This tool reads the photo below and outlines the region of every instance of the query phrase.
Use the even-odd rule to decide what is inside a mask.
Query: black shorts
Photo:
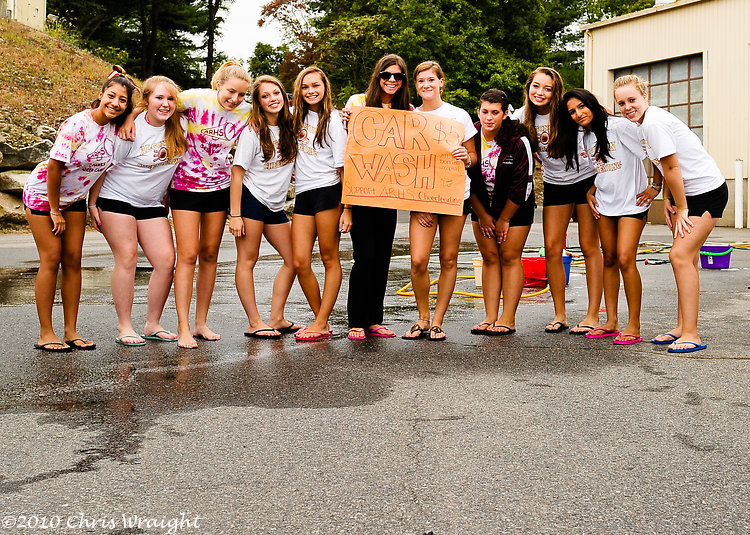
[[[592,176],[574,183],[562,185],[543,182],[544,192],[543,206],[551,206],[588,204],[586,196],[588,191],[594,183],[596,175]]]
[[[60,208],[61,213],[64,211],[69,212],[88,212],[87,203],[86,199],[81,199],[76,201],[70,205],[64,208]],[[49,216],[51,210],[40,210],[28,208],[31,214],[38,215]]]
[[[276,212],[271,210],[254,197],[250,191],[243,185],[241,201],[241,217],[256,220],[270,225],[287,223],[289,220],[284,210]]]
[[[153,207],[135,207],[128,203],[122,201],[99,197],[97,200],[97,207],[103,211],[133,216],[137,220],[144,220],[158,218],[167,218],[167,210],[165,206]]]
[[[525,226],[531,226],[534,220],[535,206],[530,204],[528,205],[521,205],[508,223],[510,227]],[[478,222],[478,216],[471,210],[471,222]]]
[[[230,188],[212,191],[200,192],[178,190],[170,187],[170,206],[172,210],[182,210],[202,213],[225,212],[229,210]]]
[[[644,220],[648,217],[649,209],[647,209],[640,213],[633,214],[617,215],[610,216],[610,215],[601,214],[602,216],[610,219],[616,221],[622,218],[630,218]]]
[[[294,214],[313,216],[319,212],[336,208],[341,204],[342,190],[342,185],[340,181],[339,183],[333,185],[310,190],[297,194],[295,198]]]
[[[711,191],[696,195],[686,197],[689,212],[688,216],[700,217],[708,210],[712,218],[721,218],[724,210],[728,202],[728,187],[725,181],[722,185]]]

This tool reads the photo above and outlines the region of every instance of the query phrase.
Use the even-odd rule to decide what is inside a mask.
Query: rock
[[[51,141],[44,140],[23,148],[18,149],[6,143],[0,143],[0,151],[3,155],[3,159],[0,163],[0,169],[32,169],[40,162],[46,160],[53,145]]]
[[[23,188],[30,172],[23,170],[9,170],[11,171],[0,172],[0,192],[14,194],[18,196],[22,195]]]
[[[26,219],[22,201],[19,197],[0,192],[0,223],[5,223],[22,224],[26,222]]]
[[[57,130],[52,127],[44,125],[40,125],[36,131],[36,135],[41,138],[55,142],[54,141],[56,137]]]

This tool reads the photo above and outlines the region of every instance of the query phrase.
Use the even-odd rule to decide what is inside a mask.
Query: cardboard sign
[[[348,204],[391,208],[461,216],[464,199],[466,172],[463,163],[452,156],[450,152],[464,142],[464,128],[460,122],[430,114],[381,108],[353,107],[349,121],[343,184],[342,202]]]

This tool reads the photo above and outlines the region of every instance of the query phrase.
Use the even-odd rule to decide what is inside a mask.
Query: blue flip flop
[[[158,336],[160,334],[172,335],[172,332],[167,330],[158,330],[149,335],[142,334],[143,339],[162,342],[177,342],[178,338],[166,338]]]
[[[693,347],[681,348],[671,348],[673,347],[668,348],[668,353],[689,353],[705,349],[707,348],[707,345],[689,341],[684,342],[678,342],[681,344],[689,344]],[[672,343],[677,343],[676,341]]]
[[[146,346],[146,341],[136,342],[126,342],[125,339],[132,338],[138,338],[138,335],[124,335],[126,336],[119,337],[115,339],[115,343],[128,347]]]
[[[679,337],[671,333],[663,333],[665,334],[660,334],[656,337],[650,341],[652,342],[651,343],[659,345],[664,345],[671,344],[679,338]],[[663,336],[667,336],[672,338],[672,340],[658,340],[656,339],[657,337],[661,337]]]

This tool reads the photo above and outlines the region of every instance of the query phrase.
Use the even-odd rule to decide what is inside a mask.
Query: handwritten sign
[[[460,122],[430,114],[381,108],[353,107],[349,121],[344,174],[342,202],[348,204],[391,208],[461,216],[464,199],[466,173],[463,163],[452,156],[450,152],[464,141],[464,128]]]

